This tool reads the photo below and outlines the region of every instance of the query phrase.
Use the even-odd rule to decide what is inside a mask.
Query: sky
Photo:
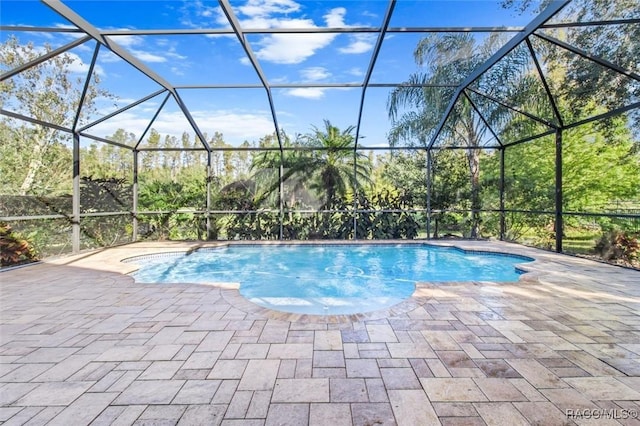
[[[247,34],[246,39],[270,84],[319,83],[362,83],[372,57],[378,34],[364,33],[347,34],[318,33],[314,34]],[[115,35],[108,37],[174,86],[260,84],[259,78],[235,35]],[[99,30],[135,30],[229,28],[229,22],[216,1],[195,0],[133,1],[65,0],[65,4]],[[388,5],[387,0],[336,0],[314,1],[277,0],[230,0],[242,28],[262,29],[275,28],[380,27]],[[255,141],[275,130],[265,89],[179,89],[178,92],[202,131],[210,135],[220,131],[227,143],[238,145],[244,141]],[[279,127],[290,135],[310,133],[313,126],[322,127],[325,119],[342,129],[357,124],[362,88],[272,88],[272,95]],[[534,17],[530,14],[518,15],[515,11],[503,9],[498,1],[476,0],[398,0],[389,27],[446,26],[464,27],[479,26],[524,26]],[[88,118],[93,120],[142,98],[162,88],[115,55],[102,47],[95,68],[104,89],[117,96],[117,100],[99,100],[97,113]],[[413,52],[422,35],[413,33],[392,33],[385,37],[371,77],[371,83],[398,83],[406,80],[410,74],[420,70],[413,58]],[[390,127],[386,103],[391,88],[369,88],[366,93],[360,133],[363,146],[388,146],[387,135]],[[0,13],[3,25],[69,28],[71,24],[47,6],[35,0],[3,0]],[[119,127],[140,136],[163,101],[163,94],[89,129],[89,133],[102,137],[111,136]],[[191,128],[174,101],[170,98],[152,126],[161,133],[179,135],[185,130],[192,134]],[[21,41],[31,42],[40,50],[45,43],[58,47],[70,42],[79,35],[72,33],[15,32]],[[69,51],[74,60],[69,70],[79,75],[86,74],[96,42],[91,41]],[[3,41],[12,33],[4,30],[0,36]],[[506,41],[516,33],[506,33]]]

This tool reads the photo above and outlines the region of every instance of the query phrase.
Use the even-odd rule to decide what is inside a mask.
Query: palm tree
[[[328,208],[339,199],[344,197],[351,187],[354,191],[360,189],[371,183],[370,173],[372,169],[370,159],[365,154],[354,151],[355,145],[354,126],[350,126],[342,131],[325,119],[324,124],[324,129],[320,129],[314,126],[312,133],[305,136],[308,147],[318,149],[312,152],[311,161],[305,165],[308,177],[311,182],[310,188],[315,190],[320,194],[325,193],[323,208]]]
[[[391,92],[387,104],[392,126],[389,136],[392,147],[402,139],[411,144],[418,144],[426,147],[434,132],[455,90],[455,87],[420,87],[420,85],[458,84],[476,68],[486,61],[502,42],[499,35],[491,35],[482,44],[478,44],[474,36],[469,33],[460,34],[430,35],[421,40],[413,53],[418,65],[425,67],[426,72],[412,74],[405,85],[398,87]],[[483,141],[487,139],[487,129],[466,98],[461,96],[437,139],[445,144],[461,141],[467,148],[466,155],[470,179],[472,219],[470,237],[477,238],[479,234],[481,200],[480,199],[480,147]],[[484,118],[488,120],[500,120],[498,110],[495,109]],[[511,66],[504,67],[495,67],[494,72],[512,74]],[[487,93],[493,93],[494,89],[490,87],[481,87]]]
[[[303,151],[288,149],[282,151],[271,149],[273,150],[263,151],[253,157],[250,169],[253,173],[253,178],[257,184],[258,188],[255,198],[255,205],[259,206],[267,200],[273,201],[279,190],[281,181],[284,182],[296,180],[292,188],[285,188],[286,193],[282,194],[283,198],[288,199],[289,206],[292,207],[296,204],[296,195],[303,189],[300,179],[295,180],[294,177],[300,170],[304,170],[305,157],[307,153]],[[301,142],[292,142],[289,136],[282,132],[281,137],[284,148],[292,148],[301,147]],[[261,147],[276,148],[277,144],[275,141],[276,135],[271,136],[261,143]],[[283,167],[282,177],[280,177],[280,167],[281,163]]]
[[[295,204],[295,194],[303,189],[312,190],[322,199],[320,209],[328,209],[340,199],[346,195],[350,188],[355,190],[361,188],[370,183],[371,162],[366,155],[354,151],[355,145],[355,138],[353,134],[354,126],[350,126],[342,131],[337,127],[332,125],[329,120],[324,120],[324,128],[320,129],[314,126],[311,133],[303,136],[293,143],[285,139],[285,147],[298,147],[302,150],[289,150],[283,151],[282,156],[279,151],[263,152],[255,157],[251,168],[256,170],[256,176],[265,176],[268,170],[274,171],[278,169],[281,162],[284,170],[281,178],[283,182],[295,182],[290,194],[292,204]],[[261,197],[266,197],[279,189],[279,181],[274,181],[271,177],[270,182],[262,193]]]

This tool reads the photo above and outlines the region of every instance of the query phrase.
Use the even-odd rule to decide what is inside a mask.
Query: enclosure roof
[[[65,52],[70,54],[74,72],[81,76],[96,74],[105,88],[118,99],[99,100],[96,111],[79,110],[75,118],[45,124],[16,107],[17,100],[5,100],[2,114],[111,143],[109,136],[119,127],[136,134],[136,142],[126,145],[130,149],[146,150],[144,138],[153,127],[164,133],[189,131],[201,141],[203,149],[211,150],[210,135],[218,131],[234,142],[235,149],[244,149],[239,143],[276,132],[280,149],[285,149],[282,133],[303,133],[326,119],[343,128],[353,124],[360,147],[388,149],[389,115],[387,103],[394,90],[416,88],[439,102],[426,106],[440,118],[418,138],[394,145],[426,148],[456,145],[453,129],[456,112],[470,107],[476,120],[487,128],[484,147],[498,148],[637,108],[639,99],[633,96],[620,104],[610,104],[588,116],[566,117],[560,110],[561,94],[555,92],[544,76],[550,72],[544,58],[555,51],[572,56],[571,66],[583,61],[593,64],[602,75],[609,73],[629,84],[629,93],[638,93],[639,71],[589,45],[577,46],[569,35],[586,29],[640,25],[640,11],[613,14],[601,8],[607,1],[597,1],[598,8],[588,15],[576,14],[570,0],[550,0],[519,13],[487,1],[346,1],[318,2],[288,0],[150,1],[68,1],[45,0],[38,2],[2,1],[2,41],[13,35],[40,48],[43,55],[13,69],[2,69],[1,81],[6,81]],[[436,79],[430,66],[415,64],[414,51],[422,39],[431,43],[453,34],[467,34],[473,47],[430,59],[458,71]],[[523,76],[540,87],[541,97],[533,103],[513,98],[511,85],[522,84]],[[498,113],[527,128],[515,139],[505,122],[490,119]],[[512,80],[495,81],[506,63],[519,72]],[[413,72],[429,77],[420,81],[411,80]],[[472,63],[476,65],[461,71],[458,63]],[[582,5],[596,1],[580,0]]]

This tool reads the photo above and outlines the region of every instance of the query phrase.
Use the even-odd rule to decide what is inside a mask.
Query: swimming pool
[[[459,249],[421,244],[355,244],[249,245],[244,244],[213,248],[203,248],[188,254],[176,253],[127,259],[142,266],[133,276],[137,282],[156,283],[239,283],[239,293],[252,302],[264,307],[287,312],[324,315],[329,314],[351,314],[387,308],[404,300],[413,294],[416,282],[483,281],[504,282],[517,281],[520,274],[515,264],[534,260],[528,257],[480,252],[466,252]]]

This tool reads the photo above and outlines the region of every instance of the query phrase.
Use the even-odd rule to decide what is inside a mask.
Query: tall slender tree
[[[403,140],[412,145],[427,146],[454,92],[452,87],[436,88],[428,86],[459,83],[476,68],[487,60],[504,40],[498,35],[492,35],[479,44],[474,35],[467,33],[463,34],[432,34],[420,40],[414,52],[415,62],[425,70],[412,74],[407,81],[408,84],[399,86],[391,92],[387,104],[392,127],[389,137],[391,145],[396,145]],[[479,118],[468,101],[461,97],[449,117],[439,137],[444,144],[461,143],[469,149],[466,150],[471,192],[472,223],[469,237],[474,238],[479,237],[480,214],[481,203],[480,194],[480,148],[487,135],[487,127]]]

